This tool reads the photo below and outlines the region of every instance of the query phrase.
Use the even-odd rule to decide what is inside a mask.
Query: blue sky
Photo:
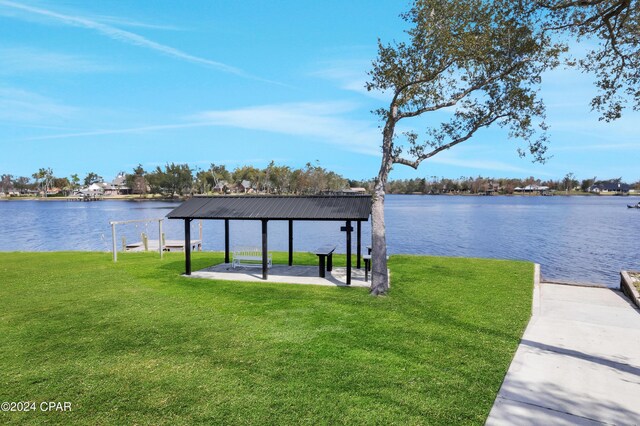
[[[314,161],[345,176],[360,179],[376,176],[380,161],[378,121],[369,111],[387,104],[384,95],[368,93],[363,87],[371,60],[375,58],[377,37],[385,41],[401,38],[404,25],[398,15],[408,7],[409,2],[333,1],[311,2],[289,1],[188,1],[20,1],[0,1],[0,173],[29,176],[40,167],[51,167],[57,176],[93,171],[110,180],[119,170],[129,171],[140,162],[147,170],[171,161],[207,168],[211,162],[231,167],[247,164],[263,167],[273,160],[297,168]],[[423,163],[417,171],[400,165],[392,173],[391,178],[476,176],[561,178],[570,171],[580,178],[623,178],[631,182],[640,179],[639,113],[628,111],[623,119],[611,124],[599,122],[597,114],[590,111],[589,102],[595,91],[590,78],[572,70],[559,69],[545,76],[542,94],[548,105],[552,159],[542,166],[517,156],[517,145],[499,128],[483,130],[476,137]],[[403,128],[419,130],[441,117],[429,117],[402,124]]]

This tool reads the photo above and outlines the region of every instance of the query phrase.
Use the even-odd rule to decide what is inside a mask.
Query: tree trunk
[[[386,229],[384,211],[385,189],[389,173],[393,164],[393,138],[395,126],[395,114],[392,113],[388,119],[383,132],[383,154],[381,167],[374,187],[374,191],[372,209],[372,251],[371,255],[372,273],[372,283],[370,289],[371,295],[379,295],[386,294],[389,288],[389,281],[387,263]]]
[[[371,294],[376,295],[384,294],[388,291],[389,283],[387,268],[386,228],[385,226],[384,205],[385,189],[379,182],[375,184],[372,212],[372,282],[370,290]]]

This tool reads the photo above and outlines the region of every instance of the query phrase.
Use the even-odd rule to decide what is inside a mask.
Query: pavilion
[[[229,263],[230,259],[229,240],[230,242],[229,220],[259,220],[262,224],[262,277],[265,281],[268,277],[268,221],[288,221],[288,265],[293,266],[293,221],[345,221],[345,226],[340,229],[346,233],[346,283],[351,284],[351,248],[352,244],[351,235],[353,230],[352,223],[356,221],[356,239],[357,269],[361,267],[362,248],[361,234],[362,222],[368,221],[371,211],[371,196],[367,195],[284,196],[260,195],[225,196],[197,197],[189,199],[173,210],[166,216],[170,219],[184,219],[185,239],[185,275],[191,275],[190,222],[195,219],[206,220],[224,220],[225,250],[225,263]]]

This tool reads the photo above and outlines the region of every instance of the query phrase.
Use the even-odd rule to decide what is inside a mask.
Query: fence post
[[[159,241],[159,251],[160,257],[162,260],[163,256],[164,245],[163,232],[163,227],[162,225],[163,219],[158,220],[159,226],[159,231],[158,235]]]
[[[116,224],[112,222],[111,224],[112,230],[112,242],[113,258],[113,262],[117,262],[117,254],[116,235],[116,230],[115,228]]]

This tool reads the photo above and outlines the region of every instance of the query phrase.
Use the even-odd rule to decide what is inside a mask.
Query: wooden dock
[[[164,218],[152,218],[150,219],[140,219],[120,221],[110,221],[112,232],[112,245],[113,261],[117,263],[117,258],[118,248],[116,232],[116,226],[125,224],[158,222],[158,232],[159,240],[149,240],[147,232],[140,233],[141,241],[128,244],[124,235],[121,239],[121,250],[124,252],[136,252],[157,251],[162,259],[164,251],[185,251],[185,244],[184,240],[166,240],[162,225]],[[199,222],[199,239],[190,239],[190,251],[202,251],[202,221]]]
[[[130,252],[159,251],[159,240],[147,240],[146,247],[144,241],[141,241],[125,245],[124,250]],[[163,251],[184,251],[185,243],[183,240],[164,240]],[[202,240],[199,239],[195,240],[191,240],[191,251],[202,251]]]

